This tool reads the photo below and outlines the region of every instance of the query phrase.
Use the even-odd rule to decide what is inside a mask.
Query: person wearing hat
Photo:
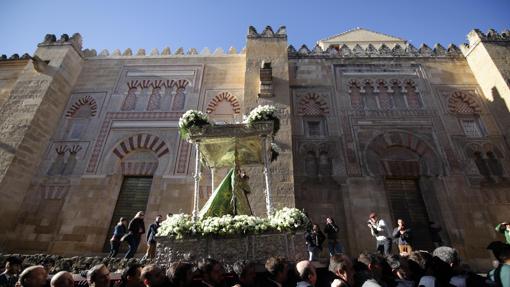
[[[499,224],[495,227],[495,230],[503,234],[504,234],[506,241],[507,244],[510,244],[510,224],[507,222],[503,222]]]
[[[375,212],[373,212],[369,215],[369,219],[367,223],[370,229],[371,235],[376,238],[376,249],[380,254],[385,255],[389,255],[391,252],[391,246],[392,242],[391,235],[390,231],[384,220],[379,218]]]

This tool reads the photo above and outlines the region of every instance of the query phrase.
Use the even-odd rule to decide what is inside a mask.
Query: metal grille
[[[152,182],[152,177],[124,177],[124,179],[112,217],[104,247],[105,252],[109,251],[110,241],[115,226],[121,217],[125,217],[130,221],[138,211],[143,211],[145,212]]]
[[[410,179],[385,179],[385,185],[394,221],[393,223],[396,227],[396,220],[400,218],[403,219],[412,231],[413,247],[416,250],[420,249],[425,250],[429,250],[433,249],[429,228],[429,220],[427,212],[421,193],[418,188],[416,180]]]

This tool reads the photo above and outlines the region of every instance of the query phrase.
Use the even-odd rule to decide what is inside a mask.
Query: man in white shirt
[[[380,254],[385,255],[389,255],[391,252],[391,243],[392,245],[391,235],[390,231],[384,220],[379,218],[375,212],[373,212],[369,215],[368,226],[370,229],[372,237],[373,235],[376,239],[376,249]]]

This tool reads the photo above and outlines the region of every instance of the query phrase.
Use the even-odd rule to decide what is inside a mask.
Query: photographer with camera
[[[339,228],[331,217],[327,217],[326,220],[326,224],[324,228],[324,233],[326,234],[328,242],[328,247],[329,255],[331,256],[342,253],[342,247],[339,242],[338,240],[338,236]]]
[[[392,242],[391,235],[390,231],[384,220],[379,218],[375,212],[373,212],[369,215],[369,219],[367,224],[370,229],[371,235],[376,238],[376,249],[380,254],[385,255],[389,255],[391,252],[391,246]]]

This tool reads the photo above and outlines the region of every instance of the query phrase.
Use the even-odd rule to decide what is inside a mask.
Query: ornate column
[[[193,219],[195,222],[198,218],[199,192],[200,170],[200,158],[199,145],[199,141],[195,141],[195,151],[196,149],[195,158],[195,172],[193,178],[194,176],[194,197],[193,210],[192,217],[193,215]]]
[[[211,174],[211,189],[213,193],[215,189],[214,178],[215,180],[214,174],[215,176],[215,168],[213,167],[210,168]]]
[[[265,179],[265,183],[266,189],[265,188],[266,198],[266,204],[267,216],[271,215],[273,210],[272,210],[271,189],[270,174],[268,153],[267,150],[267,144],[268,138],[265,134],[263,137],[264,167],[264,171],[263,171]]]

